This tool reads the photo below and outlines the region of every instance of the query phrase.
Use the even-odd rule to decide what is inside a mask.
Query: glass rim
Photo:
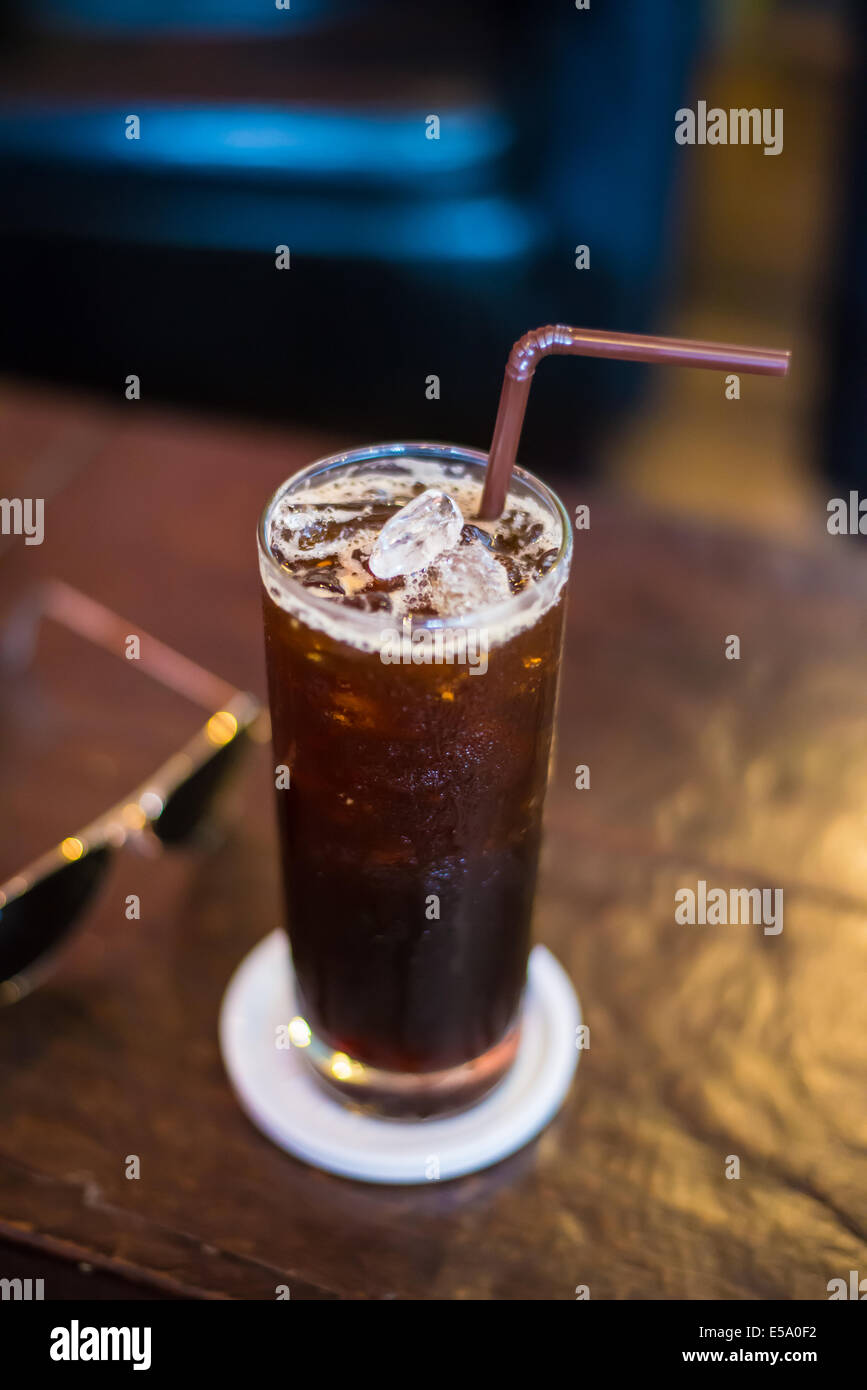
[[[397,441],[359,446],[317,459],[285,479],[266,501],[257,526],[257,542],[260,557],[283,589],[301,606],[324,615],[337,616],[358,630],[381,633],[388,614],[353,609],[313,592],[285,570],[271,551],[268,539],[269,522],[274,509],[287,493],[316,473],[351,464],[409,457],[437,456],[445,461],[466,462],[487,466],[488,453],[464,446],[432,441]],[[572,530],[569,516],[559,496],[532,472],[516,465],[512,475],[538,496],[560,523],[561,533],[556,560],[542,578],[499,602],[456,615],[412,617],[413,630],[493,627],[538,601],[546,589],[557,590],[565,580],[572,549]]]

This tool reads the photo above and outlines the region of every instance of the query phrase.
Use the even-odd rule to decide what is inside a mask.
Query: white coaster
[[[575,1031],[581,1023],[580,1006],[570,980],[554,956],[540,945],[530,955],[521,1042],[511,1071],[495,1090],[472,1108],[451,1117],[418,1121],[383,1120],[353,1111],[330,1097],[317,1083],[299,1051],[276,1047],[277,1028],[288,1023],[296,1012],[288,939],[277,929],[257,945],[239,965],[225,992],[218,1026],[223,1059],[238,1100],[249,1118],[276,1144],[310,1164],[344,1176],[377,1183],[408,1184],[453,1178],[490,1166],[530,1142],[557,1113],[567,1093],[579,1056]]]

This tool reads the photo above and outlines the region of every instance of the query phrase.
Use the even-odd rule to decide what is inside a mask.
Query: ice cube
[[[442,490],[429,488],[410,501],[385,523],[376,540],[369,561],[370,570],[377,578],[386,579],[408,574],[426,567],[439,555],[453,548],[458,542],[464,522],[460,509],[452,497]]]
[[[459,547],[439,557],[431,576],[431,591],[439,612],[445,616],[461,614],[508,599],[511,593],[508,575],[503,565],[484,545],[474,542]]]

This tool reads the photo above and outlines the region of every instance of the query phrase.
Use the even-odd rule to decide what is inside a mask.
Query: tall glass
[[[402,442],[368,447],[320,460],[282,484],[264,510],[258,535],[274,750],[277,809],[287,918],[300,1013],[289,1031],[322,1082],[350,1102],[394,1118],[420,1118],[462,1108],[480,1098],[504,1077],[517,1051],[557,688],[571,535],[568,517],[556,496],[531,474],[515,469],[510,495],[531,498],[553,519],[560,542],[545,576],[500,603],[459,617],[419,618],[396,629],[390,616],[347,607],[306,588],[279,564],[269,545],[272,515],[281,500],[336,470],[361,473],[421,457],[482,480],[487,455],[460,447]],[[412,657],[427,642],[432,658]]]

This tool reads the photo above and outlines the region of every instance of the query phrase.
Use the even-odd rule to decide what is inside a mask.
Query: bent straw
[[[699,341],[583,329],[560,324],[544,326],[528,332],[514,344],[506,366],[479,512],[479,519],[492,520],[500,515],[504,507],[518,446],[532,378],[538,361],[552,354],[576,355],[688,366],[707,369],[732,368],[748,373],[779,376],[787,374],[791,353],[787,351]]]

